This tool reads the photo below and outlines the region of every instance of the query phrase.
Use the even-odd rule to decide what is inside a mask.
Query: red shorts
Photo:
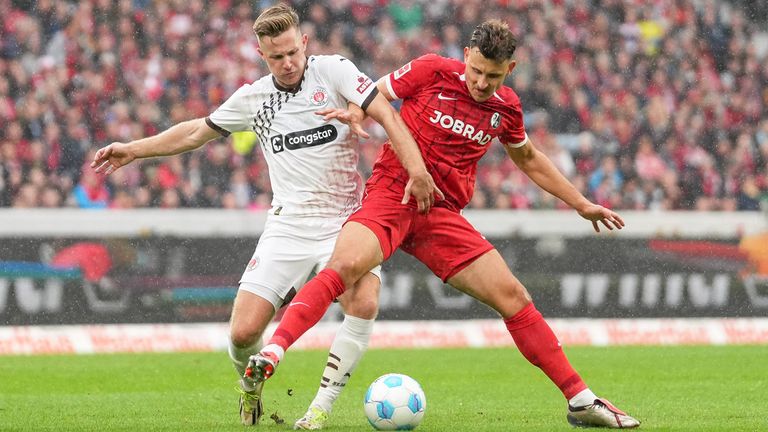
[[[414,205],[401,205],[402,194],[383,188],[372,187],[367,189],[361,208],[349,217],[347,222],[352,221],[363,224],[374,232],[378,239],[386,261],[398,247],[417,258],[444,281],[448,279],[469,265],[480,256],[494,248],[462,215],[454,211],[439,207],[433,207],[427,215],[420,215]]]

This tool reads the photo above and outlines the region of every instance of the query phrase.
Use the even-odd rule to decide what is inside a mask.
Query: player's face
[[[268,68],[280,85],[284,87],[291,88],[295,87],[302,79],[306,63],[306,49],[308,37],[306,34],[302,35],[298,29],[292,28],[275,37],[266,36],[259,39],[259,47],[258,51],[267,64]]]
[[[470,48],[464,47],[465,76],[467,85],[470,94],[475,101],[479,102],[483,102],[487,100],[502,86],[504,81],[507,76],[514,68],[517,63],[513,60],[509,60],[500,62],[489,59],[484,56],[477,47]]]

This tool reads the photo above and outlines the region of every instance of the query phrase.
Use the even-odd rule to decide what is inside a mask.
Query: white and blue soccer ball
[[[369,387],[364,397],[364,409],[369,422],[376,430],[411,430],[417,427],[424,417],[426,406],[426,397],[419,383],[409,376],[395,373],[390,373],[377,378]]]

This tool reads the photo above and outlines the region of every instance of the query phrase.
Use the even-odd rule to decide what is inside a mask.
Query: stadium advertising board
[[[0,254],[0,323],[5,325],[103,323],[212,322],[227,320],[239,278],[258,238],[183,238],[172,236],[151,236],[138,238],[114,238],[109,240],[25,238],[4,239]],[[512,269],[527,287],[543,314],[551,318],[605,318],[756,317],[768,315],[768,233],[733,239],[688,240],[622,239],[615,237],[553,237],[491,239]],[[439,320],[493,318],[496,314],[480,303],[448,287],[411,257],[399,252],[384,266],[380,319],[385,320]],[[337,307],[331,313],[340,314]]]

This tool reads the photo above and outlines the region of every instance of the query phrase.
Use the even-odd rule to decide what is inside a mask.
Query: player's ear
[[[261,59],[266,59],[266,57],[264,53],[261,48],[262,43],[260,39],[257,34],[256,41],[257,39],[257,50],[258,54],[263,58]]]
[[[508,67],[508,73],[511,73],[516,66],[516,60],[511,60]]]

